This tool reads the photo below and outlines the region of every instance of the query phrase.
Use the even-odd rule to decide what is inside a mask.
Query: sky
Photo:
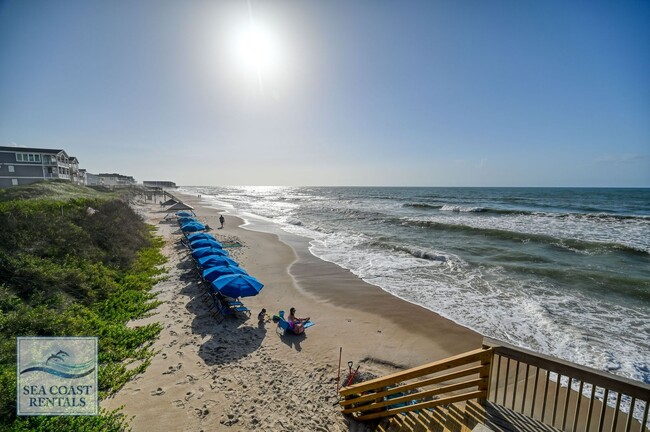
[[[650,2],[643,1],[387,0],[216,0],[110,0],[0,0],[0,145],[63,149],[91,173],[116,172],[143,180],[169,180],[181,185],[257,185],[650,187]]]

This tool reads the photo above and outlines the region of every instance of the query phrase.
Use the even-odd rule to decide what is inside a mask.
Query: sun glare
[[[268,26],[254,20],[249,4],[249,18],[246,23],[237,28],[236,33],[233,38],[233,43],[232,50],[235,62],[239,73],[256,80],[259,86],[261,92],[264,90],[264,83],[278,73],[281,65],[280,45],[276,33]]]

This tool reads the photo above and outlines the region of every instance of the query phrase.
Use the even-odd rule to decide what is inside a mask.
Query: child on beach
[[[295,315],[295,308],[291,306],[290,310],[290,314],[288,316],[287,321],[290,327],[295,334],[300,334],[304,332],[304,324],[311,319],[309,317],[305,318],[297,318]]]

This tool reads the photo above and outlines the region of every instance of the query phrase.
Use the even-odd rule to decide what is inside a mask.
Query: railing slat
[[[631,424],[636,403],[636,398],[632,397],[628,414],[626,424],[624,431],[629,432],[631,427]]]
[[[540,372],[540,368],[536,366],[536,371],[534,384],[533,391],[533,396],[530,413],[530,418],[534,417],[534,411],[537,393],[538,391],[538,381]]]
[[[544,422],[545,417],[547,400],[548,396],[548,390],[550,378],[550,374],[548,370],[546,370],[545,373],[546,374],[544,392],[542,408],[541,415],[541,421]]]
[[[516,361],[516,367],[514,385],[514,390],[512,400],[511,407],[514,411],[516,397],[517,393],[517,386],[518,388],[520,362]]]
[[[596,385],[592,384],[589,405],[587,413],[587,418],[586,431],[589,431],[590,426],[594,401],[595,397]]]
[[[523,392],[524,396],[523,395],[521,406],[521,410],[520,410],[523,414],[525,411],[525,402],[527,398],[527,390],[529,378],[529,371],[530,365],[526,363],[525,375],[524,388]]]
[[[619,393],[617,393],[617,401],[615,407],[612,423],[612,425],[611,432],[615,432],[615,428],[618,421],[618,417],[622,398],[622,395]]]
[[[502,356],[498,355],[495,355],[494,358],[498,357],[497,364],[496,380],[495,387],[494,401],[495,403],[499,400],[498,399],[499,382]]]
[[[601,409],[598,426],[598,431],[602,431],[603,430],[605,414],[607,406],[608,406],[608,399],[610,390],[609,389],[605,389],[605,391]]]
[[[552,419],[551,426],[555,427],[556,418],[558,403],[559,393],[561,386],[561,375],[558,374],[557,378],[557,382],[555,388],[553,406]]]
[[[505,378],[505,383],[503,393],[503,401],[502,405],[506,407],[506,402],[507,392],[509,380],[510,359],[511,358],[506,357],[506,361],[507,361],[506,365]]]
[[[577,426],[579,415],[581,402],[583,397],[582,394],[584,385],[584,381],[580,381],[580,385],[579,387],[576,406],[574,414],[574,419],[573,426],[572,430],[575,432],[577,430]]]
[[[645,406],[643,418],[641,423],[641,427],[640,430],[642,431],[646,430],[646,425],[648,420],[648,416],[650,405],[650,400],[646,399],[645,402]]]
[[[568,386],[567,388],[565,401],[563,414],[562,429],[564,430],[566,426],[567,416],[569,406],[569,402],[571,393],[571,387],[573,382],[573,378],[568,376],[569,380]]]

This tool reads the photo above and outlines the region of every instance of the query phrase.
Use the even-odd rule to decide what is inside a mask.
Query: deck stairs
[[[458,432],[650,432],[650,385],[586,367],[485,338],[481,348],[406,370],[344,387],[339,390],[340,404],[343,414],[365,424],[368,430],[380,432],[419,432],[423,431]]]
[[[408,412],[386,418],[374,426],[368,425],[373,432],[492,432],[558,432],[559,430],[536,420],[485,400],[482,404],[476,401],[469,401],[465,403],[459,403],[442,406],[415,412]]]

